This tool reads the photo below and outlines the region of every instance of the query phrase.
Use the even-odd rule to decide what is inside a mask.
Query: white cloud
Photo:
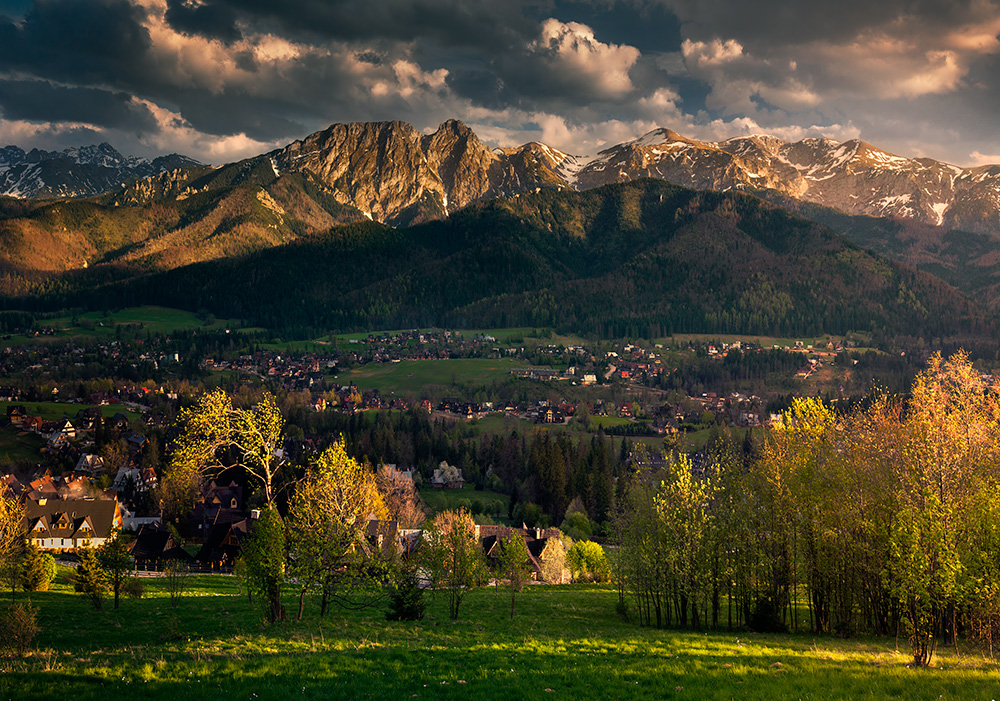
[[[592,88],[593,95],[604,98],[619,98],[631,92],[634,88],[628,74],[640,56],[638,49],[627,45],[605,44],[596,39],[594,32],[590,27],[574,22],[563,23],[554,18],[549,18],[542,24],[540,37],[528,45],[529,52],[546,58],[555,70],[572,74],[581,81],[586,81]]]
[[[980,153],[978,150],[972,152],[968,157],[968,164],[972,166],[979,166],[1000,164],[1000,154],[993,155]]]
[[[709,42],[693,41],[687,38],[682,42],[681,53],[685,60],[701,66],[710,66],[723,64],[740,59],[744,55],[743,46],[737,41],[731,38],[725,41],[715,38]]]

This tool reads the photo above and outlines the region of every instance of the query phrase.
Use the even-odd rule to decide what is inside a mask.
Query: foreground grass
[[[908,669],[905,650],[897,652],[891,639],[841,641],[829,638],[665,631],[619,622],[613,611],[615,592],[601,587],[529,587],[518,599],[515,620],[509,621],[509,599],[494,590],[479,590],[466,597],[459,622],[449,621],[444,598],[431,599],[424,622],[386,623],[381,611],[345,612],[337,609],[324,620],[317,619],[313,601],[305,619],[262,628],[257,610],[238,594],[231,577],[195,577],[196,589],[173,610],[155,581],[147,581],[148,598],[122,601],[121,611],[96,611],[64,585],[31,598],[40,612],[39,650],[22,659],[0,660],[0,699],[267,699],[312,698],[640,699],[933,698],[992,699],[1000,685],[1000,671],[977,655],[942,654],[939,669]]]

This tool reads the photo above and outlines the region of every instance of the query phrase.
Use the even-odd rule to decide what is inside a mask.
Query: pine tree
[[[21,574],[21,582],[25,591],[46,591],[54,577],[56,570],[54,558],[49,554],[44,552],[33,542],[29,541],[26,545]]]
[[[99,610],[102,608],[102,600],[108,589],[107,577],[98,559],[97,552],[89,546],[82,546],[77,553],[79,561],[73,580],[75,590],[89,596],[94,607]]]

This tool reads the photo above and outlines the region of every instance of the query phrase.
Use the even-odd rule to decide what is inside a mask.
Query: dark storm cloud
[[[7,18],[0,18],[0,65],[9,68],[15,67],[63,82],[73,80],[119,84],[127,77],[134,75],[137,65],[151,46],[150,34],[142,24],[143,12],[125,0],[50,0],[35,3],[27,12],[20,27]]]
[[[302,122],[296,120],[291,116],[299,109],[297,105],[290,105],[287,101],[257,97],[233,91],[214,94],[197,91],[179,91],[172,96],[182,106],[181,113],[194,129],[207,134],[215,135],[244,134],[250,138],[262,141],[269,141],[279,138],[295,138],[305,135],[306,129]]]
[[[566,148],[582,135],[591,140],[631,138],[659,124],[699,138],[719,138],[758,130],[789,136],[820,128],[836,138],[896,138],[883,146],[907,153],[919,139],[933,157],[946,157],[951,144],[973,151],[949,125],[967,124],[976,137],[997,142],[998,129],[989,118],[997,103],[1000,12],[992,0],[822,0],[818,2],[719,0],[321,0],[38,0],[0,0],[0,103],[9,135],[78,124],[143,133],[151,144],[179,137],[213,154],[191,153],[213,163],[223,154],[297,138],[337,120],[405,119],[424,129],[453,116],[489,129],[495,143],[512,143],[534,128],[532,138],[553,138]]]
[[[0,106],[5,118],[44,122],[83,122],[95,126],[128,130],[140,132],[155,129],[157,125],[154,117],[145,105],[134,103],[128,94],[92,88],[55,86],[45,81],[0,80]]]
[[[834,43],[855,38],[867,28],[880,27],[890,29],[894,23],[909,22],[908,31],[912,32],[915,25],[923,26],[928,33],[939,32],[949,27],[979,20],[994,3],[980,0],[852,0],[763,0],[752,2],[735,2],[731,0],[662,0],[662,4],[677,15],[686,36],[702,40],[714,37],[736,38],[745,43],[762,49],[768,44],[782,46],[819,40]]]
[[[186,0],[168,0],[165,21],[178,32],[191,35],[198,35],[230,43],[240,40],[243,35],[236,23],[237,13],[233,8],[221,3],[205,4],[194,4]]]
[[[533,34],[536,25],[525,16],[525,5],[536,6],[541,3],[527,3],[516,0],[408,0],[359,0],[208,0],[199,6],[206,12],[230,12],[259,28],[311,39],[351,41],[432,41],[453,46],[477,46],[489,51],[506,49],[520,37]]]

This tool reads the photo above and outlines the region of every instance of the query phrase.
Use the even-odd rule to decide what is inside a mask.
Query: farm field
[[[73,417],[83,409],[88,408],[93,405],[59,402],[14,402],[0,401],[0,415],[5,416],[9,405],[22,405],[29,414],[40,416],[43,420],[50,421],[61,420],[64,416]],[[99,407],[104,417],[111,417],[118,413],[123,413],[131,419],[140,419],[140,414],[121,404],[106,404]]]
[[[234,320],[213,320],[208,324],[195,313],[171,308],[152,306],[142,306],[123,309],[108,315],[100,312],[90,312],[73,316],[64,316],[38,320],[38,325],[52,327],[56,332],[54,336],[33,336],[13,335],[8,343],[40,342],[77,337],[90,337],[99,340],[110,340],[115,338],[117,326],[140,330],[144,332],[168,334],[180,330],[202,329],[207,330],[216,330],[231,327],[238,323]]]
[[[608,586],[530,586],[518,597],[514,620],[509,619],[509,598],[504,590],[480,589],[466,596],[456,623],[448,619],[445,597],[429,595],[428,615],[420,622],[385,622],[382,610],[350,611],[337,609],[320,621],[315,601],[308,601],[305,619],[261,627],[258,608],[251,606],[230,576],[196,576],[193,590],[173,610],[159,580],[146,578],[147,597],[123,600],[119,611],[97,610],[62,582],[53,591],[31,594],[32,605],[39,609],[38,649],[21,658],[0,658],[0,697],[7,699],[206,699],[624,699],[888,699],[992,699],[1000,685],[1000,669],[973,649],[942,651],[932,669],[909,669],[906,646],[889,639],[841,639],[804,634],[786,635],[658,630],[620,621],[613,608],[618,595]],[[297,610],[289,593],[286,609]]]
[[[405,361],[397,363],[374,364],[351,370],[338,376],[338,383],[352,382],[361,389],[377,389],[384,393],[394,391],[398,393],[419,393],[425,390],[439,390],[468,383],[481,384],[509,379],[511,369],[527,367],[526,364],[507,359],[487,359],[470,358],[464,359]]]

